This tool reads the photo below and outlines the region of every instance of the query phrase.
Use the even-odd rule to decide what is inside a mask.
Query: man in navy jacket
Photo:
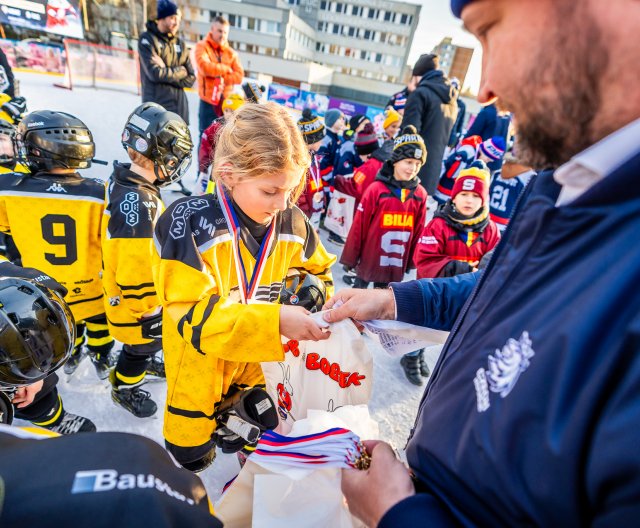
[[[633,526],[640,517],[640,246],[636,235],[640,228],[640,143],[640,88],[632,81],[640,53],[635,37],[640,19],[640,4],[633,0],[605,4],[597,0],[452,0],[453,11],[484,46],[483,79],[478,99],[485,102],[499,96],[518,121],[520,155],[536,168],[559,167],[554,172],[543,172],[527,187],[513,220],[481,277],[393,284],[390,290],[339,292],[328,304],[345,303],[325,316],[326,320],[390,318],[452,330],[422,400],[406,450],[413,480],[386,443],[368,443],[373,459],[368,472],[344,471],[342,487],[352,512],[371,526]]]

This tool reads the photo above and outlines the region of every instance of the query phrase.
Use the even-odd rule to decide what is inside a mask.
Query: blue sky
[[[468,74],[464,86],[469,86],[473,92],[477,93],[480,81],[481,59],[481,49],[477,40],[462,28],[462,22],[453,16],[450,9],[450,4],[448,0],[425,0],[421,2],[413,2],[407,0],[412,3],[418,3],[422,5],[420,19],[409,55],[409,63],[411,64],[423,53],[429,52],[442,38],[449,36],[453,38],[453,44],[474,48],[475,50]]]

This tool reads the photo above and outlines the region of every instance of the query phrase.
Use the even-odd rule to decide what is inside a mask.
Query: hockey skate
[[[110,380],[112,384],[112,398],[115,403],[139,418],[150,417],[157,411],[157,405],[151,398],[151,393],[140,388],[144,382],[133,385],[117,385],[115,375],[115,371],[112,370],[110,374]]]
[[[97,376],[101,380],[106,380],[109,376],[109,372],[112,366],[113,366],[110,359],[108,352],[107,354],[89,354],[92,363],[96,371]]]
[[[72,375],[76,370],[81,362],[85,357],[86,353],[82,347],[81,348],[74,350],[72,354],[62,368],[67,375]]]
[[[96,427],[94,423],[87,418],[64,411],[63,412],[62,419],[50,425],[39,425],[33,421],[33,424],[44,428],[61,435],[67,435],[85,432],[96,432]]]
[[[160,352],[153,356],[152,356],[147,366],[146,372],[147,376],[150,376],[159,380],[162,379],[166,379],[165,366],[162,352]]]
[[[430,370],[424,357],[424,350],[423,348],[420,352],[419,356],[420,362],[420,372],[421,376],[426,378],[430,376]]]

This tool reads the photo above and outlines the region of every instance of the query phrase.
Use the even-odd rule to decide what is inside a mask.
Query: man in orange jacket
[[[197,43],[195,49],[195,59],[197,68],[198,90],[200,99],[199,116],[199,124],[200,136],[215,118],[222,116],[221,107],[222,101],[229,96],[235,84],[241,83],[244,76],[244,72],[237,54],[228,43],[229,23],[224,17],[218,16],[213,20],[210,31],[203,40]]]

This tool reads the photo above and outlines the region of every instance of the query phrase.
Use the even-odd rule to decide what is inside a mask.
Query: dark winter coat
[[[340,261],[351,268],[355,268],[358,277],[369,282],[387,283],[402,280],[404,274],[411,266],[413,254],[417,240],[425,221],[427,193],[415,178],[412,182],[398,182],[393,177],[393,167],[389,164],[385,164],[375,180],[365,192],[355,214]]]
[[[448,143],[451,131],[457,116],[458,108],[456,101],[457,93],[441,70],[432,70],[422,77],[415,91],[410,94],[405,109],[401,129],[408,125],[414,125],[424,141],[427,151],[427,159],[419,174],[420,181],[430,195],[434,194],[440,174],[441,164],[445,149]]]
[[[6,80],[6,88],[2,91],[13,99],[15,96],[15,87],[13,71],[3,50],[0,48],[0,67],[4,72],[4,77]],[[2,75],[1,71],[0,75]]]
[[[447,313],[452,330],[424,394],[406,451],[418,493],[393,506],[378,524],[380,528],[421,525],[428,518],[431,526],[525,526],[602,527],[635,526],[640,518],[640,449],[640,396],[640,244],[633,243],[640,228],[640,155],[635,156],[571,203],[555,207],[559,186],[544,172],[528,185],[500,244],[459,315],[459,301]],[[473,284],[467,276],[439,281],[438,288],[428,280],[393,285],[399,320],[434,327],[429,315],[438,310],[431,296],[447,282],[464,300]],[[454,291],[439,297],[441,306],[458,294]],[[446,321],[438,319],[437,325],[446,330]]]
[[[475,135],[479,135],[485,141],[499,135],[505,140],[505,144],[508,144],[509,129],[511,121],[511,115],[507,114],[499,115],[495,103],[482,108],[465,135],[466,138]],[[498,160],[487,164],[492,173],[502,167],[502,160]]]
[[[166,110],[177,113],[189,124],[189,114],[188,103],[184,89],[193,86],[196,78],[189,57],[189,52],[184,41],[173,34],[164,34],[159,31],[156,22],[151,20],[146,23],[147,31],[140,36],[138,47],[140,62],[140,73],[142,88],[142,102],[154,102],[163,106]],[[164,69],[150,62],[153,55],[160,57],[165,65]]]

